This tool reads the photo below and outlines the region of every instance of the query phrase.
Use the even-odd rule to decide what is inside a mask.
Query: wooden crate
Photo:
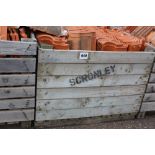
[[[36,115],[36,121],[53,120],[64,119],[81,118],[88,117],[103,116],[123,114],[130,113],[138,113],[148,80],[155,53],[151,52],[95,52],[88,52],[88,60],[83,60],[79,59],[80,53],[84,51],[56,51],[48,49],[39,49],[38,69],[37,82],[37,92]]]
[[[145,112],[143,113],[151,111],[155,111],[155,60],[152,67],[152,72],[151,72],[149,80],[146,91],[145,96],[144,96],[140,112]],[[145,117],[145,114],[144,115]]]
[[[37,44],[34,42],[25,42],[5,41],[0,41],[0,123],[7,122],[12,122],[29,121],[34,120],[35,95],[36,62],[36,58]]]

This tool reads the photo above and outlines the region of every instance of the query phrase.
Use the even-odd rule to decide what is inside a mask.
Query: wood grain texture
[[[155,62],[153,68],[152,72],[155,73]]]
[[[150,102],[155,101],[155,93],[145,93],[145,95],[143,101],[144,102]]]
[[[150,85],[150,82],[147,86],[146,94],[147,93],[155,93],[155,83],[151,83]]]
[[[26,99],[8,99],[0,100],[0,109],[11,109],[9,110],[16,109],[21,109],[34,108],[35,104],[35,99],[33,98],[30,98]]]
[[[25,85],[26,86],[31,85],[35,85],[35,74],[8,74],[6,75],[0,75],[0,86],[21,86]]]
[[[8,110],[0,111],[0,123],[7,122],[12,122],[25,121],[29,121],[34,120],[34,109],[29,109],[25,110]]]
[[[30,86],[28,87],[1,87],[0,90],[0,99],[4,99],[15,98],[21,98],[34,97],[35,95],[35,87],[30,87]]]
[[[108,67],[113,66],[115,65],[114,72],[110,72],[112,73],[109,75],[118,74],[146,74],[150,73],[151,68],[151,64],[54,64],[50,63],[51,64],[39,64],[38,67],[38,76],[51,75],[49,76],[56,75],[82,75],[87,74],[91,72],[93,72],[97,70],[102,70],[103,74],[105,73],[105,68]]]
[[[37,80],[37,88],[61,88],[78,87],[93,87],[110,86],[127,85],[137,85],[146,84],[148,80],[149,75],[115,75],[113,76],[105,76],[98,78],[90,80],[84,82],[83,83],[81,79],[81,83],[77,84],[76,84],[72,86],[70,82],[70,79],[76,79],[76,76],[48,76],[38,77]]]
[[[141,112],[154,111],[155,111],[155,102],[144,102],[142,103]]]
[[[126,96],[112,97],[92,98],[88,98],[70,99],[65,99],[47,100],[37,100],[37,111],[42,111],[49,110],[47,111],[54,110],[71,109],[87,108],[100,107],[116,106],[121,105],[135,104],[139,104],[140,105],[142,99],[142,95],[135,95],[131,96]]]
[[[36,60],[35,58],[0,58],[0,73],[16,73],[23,72],[21,73],[35,72]]]
[[[105,107],[87,108],[76,109],[58,110],[41,111],[37,111],[36,114],[36,121],[49,120],[63,119],[74,118],[89,117],[98,116],[111,115],[118,114],[133,113],[138,111],[139,109],[139,104],[136,104],[132,105],[132,104],[130,105],[113,106]]]
[[[70,88],[52,89],[37,89],[37,99],[55,99],[72,98],[77,98],[94,97],[99,97],[114,96],[118,96],[135,95],[139,95],[144,93],[146,85],[140,85],[136,86],[122,86],[110,87],[106,87],[82,88]]]
[[[0,41],[0,55],[36,55],[37,45],[37,43],[33,42],[28,42],[12,41]]]
[[[39,62],[44,63],[130,63],[152,63],[154,58],[155,54],[154,52],[113,52],[107,51],[109,52],[97,51],[85,51],[71,50],[67,51],[57,50],[44,49],[40,49],[39,52]],[[80,60],[79,58],[80,52],[89,52],[89,59],[87,60]]]
[[[149,82],[151,83],[155,83],[155,73],[151,73],[150,79]]]

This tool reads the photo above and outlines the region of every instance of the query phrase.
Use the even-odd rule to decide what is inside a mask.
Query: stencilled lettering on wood
[[[82,75],[75,77],[77,78],[69,79],[69,83],[70,81],[71,86],[75,86],[74,85],[83,83],[97,78],[101,78],[106,75],[109,75],[115,71],[115,65],[113,65],[103,68],[103,70],[100,69],[89,73],[87,74]]]

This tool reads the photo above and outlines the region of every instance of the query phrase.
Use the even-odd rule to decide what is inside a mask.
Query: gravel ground
[[[142,119],[125,120],[121,121],[101,122],[103,123],[90,123],[86,125],[76,125],[72,126],[70,125],[68,126],[56,127],[53,129],[155,129],[155,115],[151,116],[148,116]],[[11,125],[7,126],[3,125],[5,126],[0,126],[1,129],[20,129],[20,127],[15,125]],[[49,126],[48,129],[50,128],[51,129]]]
[[[141,119],[131,120],[118,121],[108,122],[96,124],[84,125],[83,125],[77,126],[79,125],[72,127],[74,126],[61,127],[60,129],[88,129],[155,129],[155,115],[153,116],[149,116],[145,118]]]

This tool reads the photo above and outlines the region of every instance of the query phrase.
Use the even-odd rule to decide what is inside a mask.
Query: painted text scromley
[[[78,76],[75,78],[69,80],[69,81],[72,87],[73,86],[77,84],[80,84],[88,81],[91,80],[98,78],[102,78],[100,77],[113,73],[115,70],[115,65],[113,65],[103,68],[103,70],[100,69],[89,73],[87,74],[82,75]]]

